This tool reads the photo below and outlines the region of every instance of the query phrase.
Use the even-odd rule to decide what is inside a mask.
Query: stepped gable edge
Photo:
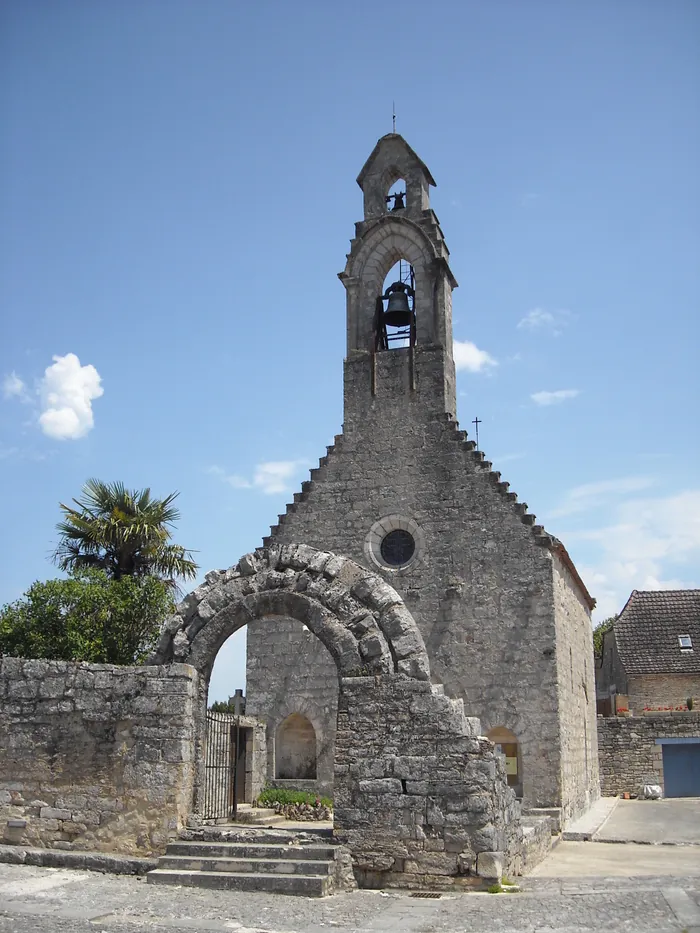
[[[536,524],[536,516],[528,511],[527,503],[519,502],[517,494],[509,489],[510,484],[506,481],[501,480],[501,473],[491,469],[492,463],[486,460],[483,452],[476,449],[475,441],[469,440],[466,431],[459,428],[459,422],[448,413],[437,416],[452,428],[453,436],[478,469],[484,474],[496,491],[512,504],[515,513],[523,524],[530,526],[536,544],[546,548],[558,557],[571,575],[589,609],[593,610],[596,604],[595,598],[591,596],[562,541],[544,530],[544,526]],[[325,468],[341,446],[344,437],[342,433],[334,437],[334,443],[326,447],[327,453],[319,459],[319,467],[310,469],[310,479],[302,483],[300,492],[295,493],[292,502],[287,504],[285,512],[278,516],[278,522],[270,528],[270,534],[263,538],[263,547],[273,546],[276,537],[289,514],[296,512],[298,504],[307,501],[317,482],[322,481]]]

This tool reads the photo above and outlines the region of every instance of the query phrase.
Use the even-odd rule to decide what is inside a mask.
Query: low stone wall
[[[521,864],[522,874],[527,874],[535,868],[549,853],[553,845],[552,830],[552,821],[548,816],[523,818],[523,848]]]
[[[656,744],[656,738],[700,737],[700,712],[663,713],[626,718],[620,717],[598,718],[598,741],[601,787],[602,796],[613,796],[624,792],[636,793],[643,782],[664,785],[663,775],[662,746]]]
[[[185,663],[161,667],[125,667],[66,662],[4,658],[0,660],[0,842],[63,849],[83,849],[143,856],[163,851],[169,836],[186,821],[192,798],[194,709],[198,674]]]

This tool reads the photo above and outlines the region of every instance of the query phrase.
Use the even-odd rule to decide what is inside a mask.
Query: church
[[[591,614],[594,603],[562,543],[544,530],[457,423],[452,327],[452,292],[456,285],[443,232],[429,201],[435,181],[426,165],[401,136],[393,132],[380,139],[356,179],[363,193],[364,217],[356,226],[341,279],[346,290],[347,350],[344,365],[344,417],[343,428],[263,543],[268,547],[299,542],[351,558],[383,577],[400,595],[419,626],[428,654],[433,678],[451,698],[463,700],[466,714],[480,719],[482,731],[504,755],[509,782],[527,810],[547,810],[561,826],[587,809],[599,794],[594,671]],[[267,722],[268,782],[332,794],[338,689],[338,670],[328,650],[298,621],[279,618],[247,626],[247,714]]]

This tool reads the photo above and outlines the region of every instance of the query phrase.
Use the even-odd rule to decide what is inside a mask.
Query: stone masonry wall
[[[495,753],[492,743],[480,736],[480,722],[465,717],[462,702],[449,699],[431,684],[393,675],[377,677],[342,678],[339,696],[335,801],[335,833],[351,850],[356,875],[361,886],[442,887],[473,883],[475,878],[498,878],[503,870],[512,876],[521,872],[523,831],[520,822],[520,807],[506,781],[504,758]]]
[[[366,358],[346,361],[346,429],[296,497],[269,540],[276,544],[302,541],[349,556],[383,576],[399,592],[419,626],[429,654],[434,682],[442,682],[448,695],[462,698],[469,713],[479,717],[485,731],[503,725],[516,734],[522,750],[524,802],[528,806],[559,806],[561,795],[557,673],[552,554],[522,506],[510,494],[453,421],[437,414],[431,385],[443,378],[433,352],[415,350],[416,391],[410,391],[409,351],[398,350],[376,355],[376,393],[372,396],[370,365]],[[257,711],[258,686],[301,676],[313,682],[318,668],[316,703],[332,710],[336,684],[323,693],[326,676],[313,655],[305,662],[301,629],[295,636],[286,624],[278,632],[294,662],[284,667],[253,639],[248,646],[248,695]],[[373,564],[365,544],[372,525],[387,515],[403,515],[416,523],[420,532],[418,559],[399,572]],[[582,799],[594,778],[592,773],[582,780],[582,791],[571,793],[572,799]]]
[[[184,823],[192,800],[194,705],[197,674],[189,665],[175,664],[164,667],[126,667],[6,658],[0,659],[0,823],[4,828],[8,820],[26,820],[24,832],[13,830],[9,841],[51,848],[75,849],[145,855],[164,851],[168,836]]]
[[[613,796],[625,792],[636,793],[642,783],[655,783],[664,786],[663,771],[662,746],[656,744],[656,738],[700,737],[700,712],[688,712],[650,715],[628,718],[620,717],[598,718],[598,743],[600,766],[601,792],[605,796]]]
[[[555,556],[554,565],[555,572],[554,607],[557,631],[557,659],[561,740],[561,792],[562,820],[564,824],[575,814],[584,811],[600,796],[599,785],[596,714],[595,679],[592,631],[590,612],[570,577],[570,572],[559,558]]]
[[[685,705],[687,698],[692,697],[700,707],[700,674],[650,674],[648,675],[629,675],[628,680],[628,698],[629,708],[632,712],[640,714],[646,706],[657,707]]]

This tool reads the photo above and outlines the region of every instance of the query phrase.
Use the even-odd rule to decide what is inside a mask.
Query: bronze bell
[[[384,323],[388,326],[400,328],[410,326],[412,319],[412,312],[409,303],[409,294],[413,297],[413,290],[407,285],[401,282],[395,282],[385,291],[384,298],[389,300],[384,315]]]

